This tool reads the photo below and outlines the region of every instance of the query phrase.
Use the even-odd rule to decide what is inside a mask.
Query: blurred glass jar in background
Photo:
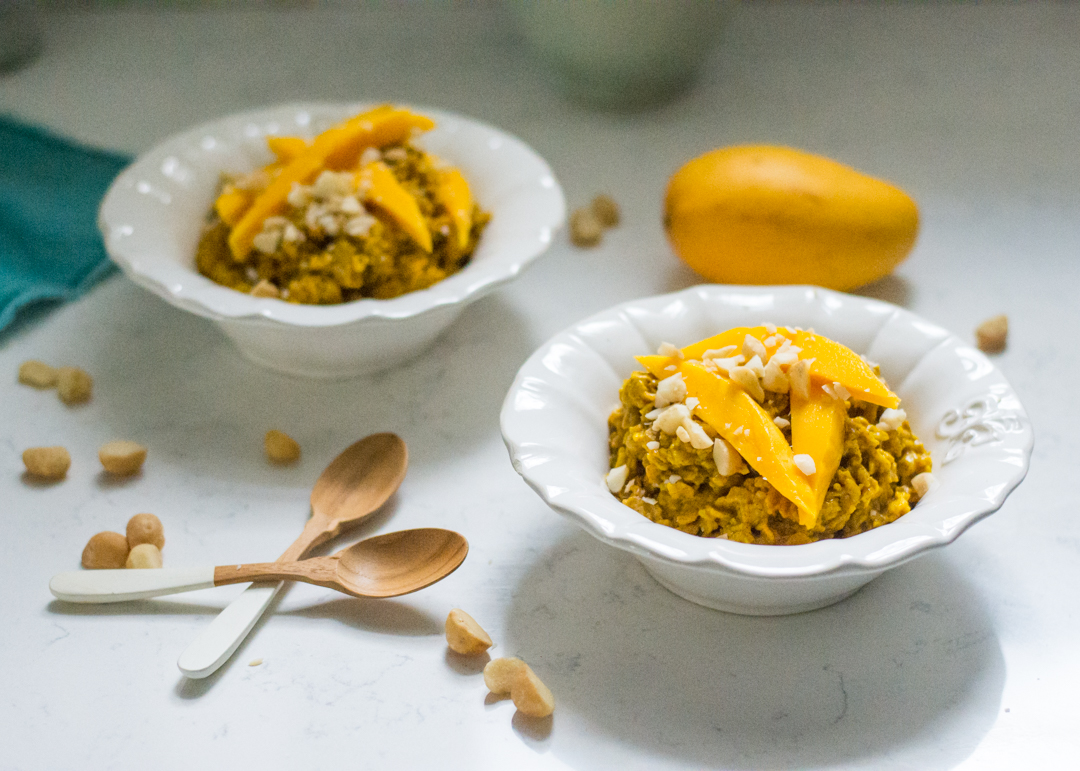
[[[534,55],[543,63],[569,98],[589,106],[612,109],[641,109],[671,100],[689,87],[718,37],[732,0],[515,0],[510,4],[518,27]]]

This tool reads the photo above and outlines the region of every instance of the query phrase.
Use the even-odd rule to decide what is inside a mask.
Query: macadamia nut
[[[99,450],[99,459],[106,471],[112,474],[120,476],[129,476],[138,472],[144,463],[147,453],[147,448],[133,441],[123,440],[116,440],[105,444]]]
[[[553,713],[554,707],[554,699],[551,692],[524,661],[516,658],[501,658],[493,660],[486,665],[483,672],[485,683],[491,692],[500,695],[509,694],[517,709],[523,714],[530,717],[545,717]]]
[[[141,544],[152,544],[160,550],[164,547],[165,539],[163,532],[163,526],[159,518],[151,513],[138,513],[128,521],[126,529],[126,537],[128,545],[132,549]]]
[[[575,246],[582,247],[593,247],[600,243],[603,233],[604,227],[593,211],[587,208],[582,208],[572,212],[569,223],[570,239]]]
[[[513,685],[520,677],[527,665],[520,659],[513,657],[493,659],[484,667],[483,674],[485,684],[490,691],[497,695],[506,695],[511,693]]]
[[[977,327],[976,331],[977,345],[980,350],[987,353],[1000,353],[1005,349],[1008,335],[1008,319],[1006,315],[999,315],[986,320]]]
[[[78,367],[62,367],[58,369],[57,383],[58,393],[61,400],[66,404],[71,405],[84,403],[90,400],[92,393],[93,379],[88,373]]]
[[[266,433],[264,440],[265,451],[268,458],[275,463],[288,463],[296,461],[300,457],[301,449],[298,443],[285,433],[275,430],[271,430]]]
[[[40,389],[50,388],[57,385],[58,371],[54,368],[42,362],[34,360],[29,360],[22,363],[19,368],[18,377],[19,382]]]
[[[483,628],[467,613],[460,609],[454,609],[449,612],[445,625],[445,633],[448,646],[457,653],[464,655],[476,655],[482,653],[492,646],[492,640]]]
[[[129,548],[127,538],[119,533],[107,531],[98,533],[92,536],[84,548],[81,559],[83,567],[89,569],[117,569],[124,568],[129,554]]]
[[[71,464],[70,453],[62,446],[28,448],[23,452],[22,457],[27,472],[33,476],[43,479],[51,479],[56,480],[64,478]]]
[[[150,543],[142,543],[131,549],[127,557],[125,567],[131,569],[154,569],[161,568],[163,563],[160,550],[154,545]]]
[[[604,228],[609,228],[618,225],[621,219],[621,213],[618,205],[613,198],[605,194],[599,194],[593,200],[590,205],[591,211]]]

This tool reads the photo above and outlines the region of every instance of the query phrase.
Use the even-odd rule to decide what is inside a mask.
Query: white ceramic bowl
[[[248,359],[280,372],[313,377],[344,377],[389,368],[423,351],[472,302],[519,275],[529,263],[545,251],[566,217],[563,192],[547,163],[523,142],[490,126],[457,115],[423,107],[409,108],[433,118],[437,126],[415,142],[463,171],[479,204],[493,215],[467,268],[429,288],[388,300],[367,299],[330,306],[297,305],[274,299],[255,298],[219,285],[200,275],[194,268],[195,248],[222,172],[249,172],[272,161],[264,138],[284,134],[309,137],[371,106],[367,104],[287,104],[229,116],[177,134],[144,154],[118,176],[104,198],[98,219],[109,255],[131,279],[176,306],[214,321]]]
[[[584,320],[551,339],[523,364],[502,408],[501,427],[515,469],[550,506],[605,543],[633,553],[662,585],[694,603],[742,614],[775,615],[815,609],[843,599],[886,570],[950,542],[974,522],[998,509],[1027,473],[1033,439],[1029,420],[1006,379],[983,354],[931,323],[890,304],[816,288],[700,286],[682,292],[625,303]],[[931,452],[936,485],[909,514],[892,523],[853,537],[795,546],[752,545],[690,535],[652,522],[618,501],[607,489],[602,478],[609,467],[607,417],[617,405],[620,383],[638,367],[633,356],[654,352],[662,341],[682,346],[732,327],[765,322],[812,328],[881,364],[881,373],[900,397],[914,431]]]

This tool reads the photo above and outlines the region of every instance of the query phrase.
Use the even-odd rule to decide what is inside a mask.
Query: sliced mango
[[[226,225],[233,227],[237,223],[252,204],[253,198],[250,194],[242,190],[231,188],[219,195],[214,204],[215,209],[221,219]]]
[[[439,182],[436,191],[438,199],[446,209],[454,225],[457,243],[460,250],[464,250],[467,246],[472,225],[473,201],[469,187],[462,174],[455,168],[440,170],[438,177]]]
[[[267,139],[267,143],[268,147],[275,156],[278,163],[286,164],[290,162],[298,156],[308,148],[308,142],[299,137],[287,136],[274,136]]]
[[[365,198],[400,225],[405,232],[426,252],[431,253],[433,246],[430,231],[415,199],[397,180],[388,166],[381,161],[375,161],[363,167],[357,177],[359,184],[367,187]]]
[[[844,403],[824,393],[820,386],[811,386],[809,399],[801,399],[793,391],[790,396],[791,416],[792,454],[807,454],[814,460],[816,469],[809,482],[813,493],[813,518],[803,519],[804,512],[800,509],[800,524],[811,529],[817,522],[817,517],[842,458],[847,411]]]
[[[695,412],[735,448],[747,463],[800,510],[800,521],[815,521],[821,505],[814,506],[815,494],[807,478],[793,463],[794,454],[785,437],[770,418],[744,389],[723,376],[709,371],[697,362],[662,356],[644,356],[637,359],[655,376],[661,379],[681,371],[689,394],[700,399]]]
[[[288,195],[294,183],[309,184],[323,169],[342,170],[354,167],[363,150],[369,147],[379,147],[404,141],[415,130],[427,130],[435,126],[431,120],[404,110],[397,110],[389,105],[384,105],[354,117],[319,134],[310,146],[290,161],[272,183],[255,200],[229,234],[230,251],[237,260],[241,260],[250,252],[254,238],[262,228],[263,221],[269,216],[281,213],[286,207]]]
[[[891,408],[898,407],[899,398],[887,388],[882,380],[874,372],[872,367],[850,349],[828,338],[806,331],[796,332],[794,344],[802,349],[799,355],[801,359],[814,358],[810,373],[812,382],[823,383],[839,382],[855,397],[870,403]]]
[[[894,409],[899,403],[899,398],[889,390],[868,364],[850,349],[828,338],[806,331],[796,332],[792,331],[785,334],[797,346],[801,348],[800,359],[814,358],[810,371],[811,381],[817,384],[839,382],[855,397],[867,402]],[[719,349],[729,345],[736,345],[740,350],[747,334],[762,341],[771,335],[763,326],[734,328],[681,349],[686,359],[700,359],[706,350]]]

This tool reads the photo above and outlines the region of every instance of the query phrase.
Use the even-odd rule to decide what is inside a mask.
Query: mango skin
[[[675,253],[693,269],[711,282],[731,284],[813,284],[845,292],[888,275],[910,252],[918,234],[919,216],[916,204],[903,190],[832,160],[795,149],[776,146],[736,146],[714,150],[688,162],[671,177],[665,197],[664,225]]]

